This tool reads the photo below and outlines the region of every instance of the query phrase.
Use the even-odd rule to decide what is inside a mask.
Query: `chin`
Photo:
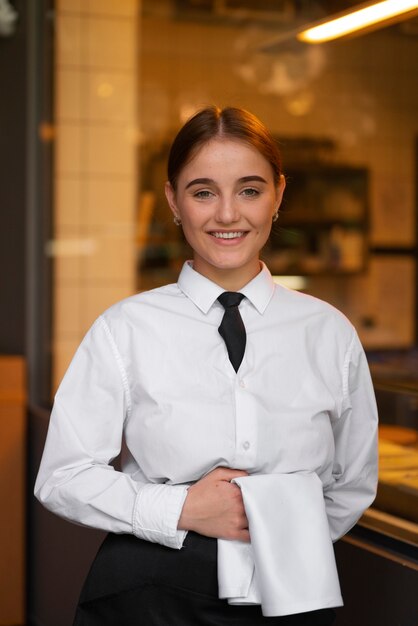
[[[209,263],[213,268],[218,271],[237,271],[241,270],[246,271],[251,264],[251,260],[244,260],[222,259],[224,260],[219,260],[215,262]],[[258,258],[257,261],[258,264]]]
[[[220,259],[220,260],[210,263],[213,267],[220,270],[224,269],[227,270],[237,270],[241,268],[245,268],[248,264],[248,261],[244,261],[229,259]]]

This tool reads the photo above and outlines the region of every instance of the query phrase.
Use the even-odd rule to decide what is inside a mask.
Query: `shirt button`
[[[246,387],[245,382],[242,378],[239,383],[239,384],[241,388],[245,388]]]
[[[250,447],[250,443],[247,441],[246,440],[243,444],[243,446],[244,450],[248,450]]]

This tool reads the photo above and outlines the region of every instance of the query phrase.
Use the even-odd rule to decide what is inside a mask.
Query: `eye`
[[[198,199],[207,199],[211,197],[213,195],[211,191],[207,190],[199,190],[193,193],[193,197],[197,198]]]
[[[246,188],[241,191],[241,194],[247,197],[257,197],[260,193],[261,192],[257,189],[250,187],[248,188]]]

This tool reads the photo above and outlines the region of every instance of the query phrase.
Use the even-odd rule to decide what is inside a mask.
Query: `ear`
[[[165,193],[169,206],[175,217],[179,218],[180,220],[180,215],[177,206],[176,199],[176,195],[174,190],[171,184],[167,181],[165,184]]]
[[[278,211],[282,201],[284,191],[286,186],[286,182],[285,178],[283,174],[281,174],[280,177],[279,182],[276,188],[276,200],[274,210],[274,212]]]

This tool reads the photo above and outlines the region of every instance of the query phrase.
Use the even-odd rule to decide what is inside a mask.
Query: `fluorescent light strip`
[[[332,40],[372,26],[380,22],[393,19],[405,13],[418,8],[418,0],[386,0],[363,8],[342,16],[304,30],[297,35],[298,39],[307,43],[320,43]]]

